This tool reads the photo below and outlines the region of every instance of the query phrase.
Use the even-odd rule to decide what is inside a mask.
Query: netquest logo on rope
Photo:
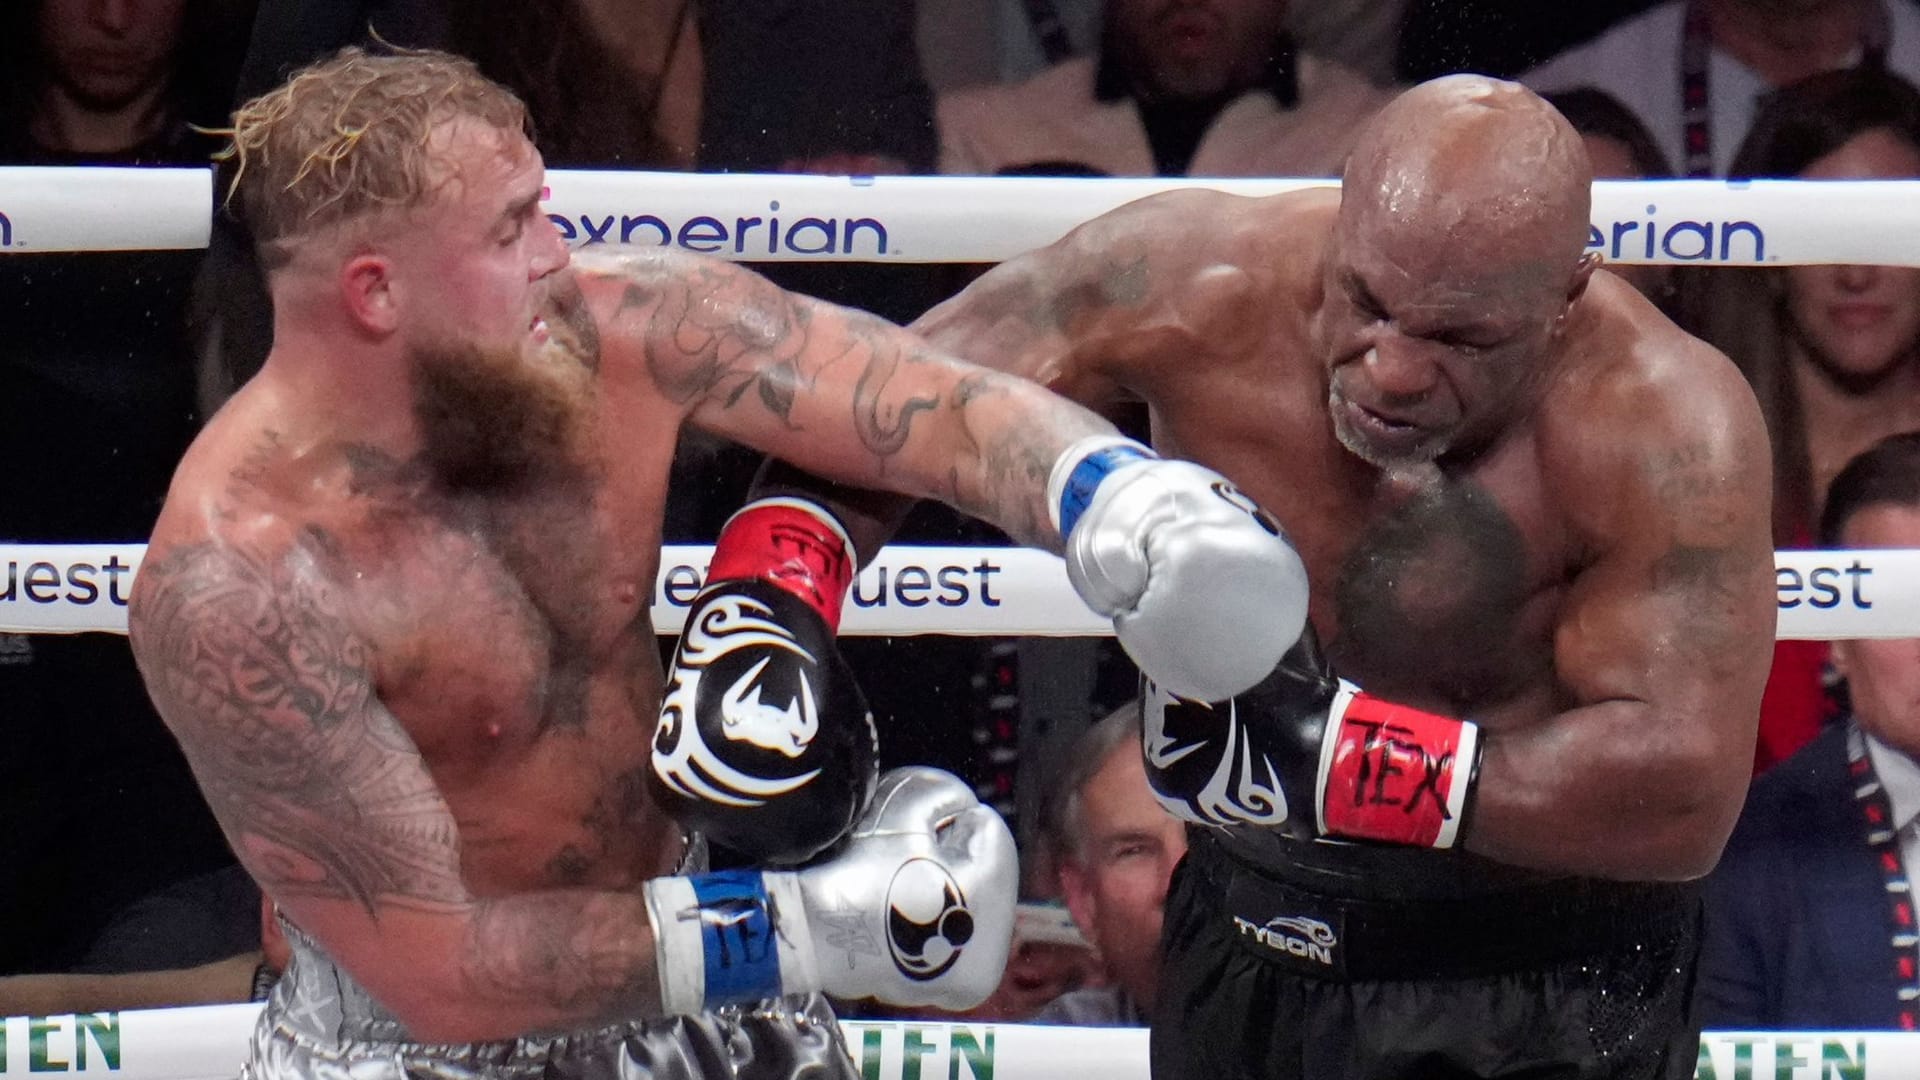
[[[1763,265],[1767,260],[1765,231],[1752,221],[1705,221],[1668,219],[1662,216],[1657,205],[1646,205],[1644,218],[1591,222],[1587,250],[1599,253],[1611,260],[1661,258],[1678,262],[1700,262],[1734,265]]]
[[[770,200],[764,214],[723,216],[699,214],[674,219],[651,213],[625,213],[588,212],[569,217],[557,214],[548,215],[569,245],[576,246],[610,243],[669,246],[710,255],[730,255],[748,259],[763,256],[796,255],[816,257],[851,256],[885,256],[891,253],[889,231],[884,223],[872,217],[844,218],[811,216],[785,208],[779,200]]]

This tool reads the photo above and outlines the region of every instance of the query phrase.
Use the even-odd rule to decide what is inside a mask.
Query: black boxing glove
[[[1202,824],[1274,826],[1300,839],[1328,836],[1440,848],[1455,846],[1478,767],[1480,740],[1477,724],[1384,701],[1335,676],[1323,660],[1310,626],[1274,671],[1252,689],[1232,699],[1209,703],[1176,697],[1143,679],[1144,749],[1149,782],[1162,806],[1180,818]]]
[[[706,587],[695,597],[675,653],[654,739],[651,762],[656,797],[681,824],[761,864],[802,862],[836,842],[866,808],[877,779],[877,737],[869,707],[834,643],[840,611],[856,568],[852,544],[827,510],[801,499],[771,498],[753,502],[731,517],[716,544]]]

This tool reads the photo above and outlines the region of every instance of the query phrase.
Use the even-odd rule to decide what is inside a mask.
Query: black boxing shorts
[[[1278,880],[1223,849],[1207,830],[1194,829],[1189,854],[1177,869],[1166,901],[1161,972],[1151,1042],[1153,1080],[1377,1080],[1523,1076],[1546,1078],[1691,1078],[1697,1064],[1699,1025],[1691,1006],[1700,914],[1698,889],[1690,885],[1562,879],[1483,896],[1417,901],[1334,897]]]

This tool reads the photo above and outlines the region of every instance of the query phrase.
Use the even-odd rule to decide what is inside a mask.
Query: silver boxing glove
[[[1142,445],[1117,436],[1094,436],[1074,444],[1053,464],[1047,499],[1064,540],[1067,575],[1092,610],[1112,619],[1119,642],[1148,678],[1178,696],[1216,702],[1247,690],[1265,677],[1300,637],[1307,617],[1308,581],[1303,563],[1274,520],[1218,473],[1194,463],[1160,459]]]
[[[1000,981],[1012,940],[1019,868],[1012,835],[997,813],[982,805],[966,783],[938,769],[910,766],[883,774],[868,808],[834,856],[818,864],[790,872],[732,871],[653,880],[644,887],[655,933],[664,1011],[690,1013],[787,994],[817,991],[848,999],[872,997],[889,1004],[964,1009],[983,1001]]]

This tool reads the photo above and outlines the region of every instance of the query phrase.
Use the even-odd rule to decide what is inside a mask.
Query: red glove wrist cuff
[[[706,582],[746,579],[764,579],[801,598],[822,615],[831,630],[837,633],[843,603],[857,566],[851,541],[826,510],[804,500],[792,498],[768,498],[747,505],[730,518],[717,541]]]
[[[1343,681],[1328,720],[1333,729],[1324,736],[1318,802],[1321,834],[1437,848],[1453,847],[1478,764],[1478,725],[1380,700]]]

